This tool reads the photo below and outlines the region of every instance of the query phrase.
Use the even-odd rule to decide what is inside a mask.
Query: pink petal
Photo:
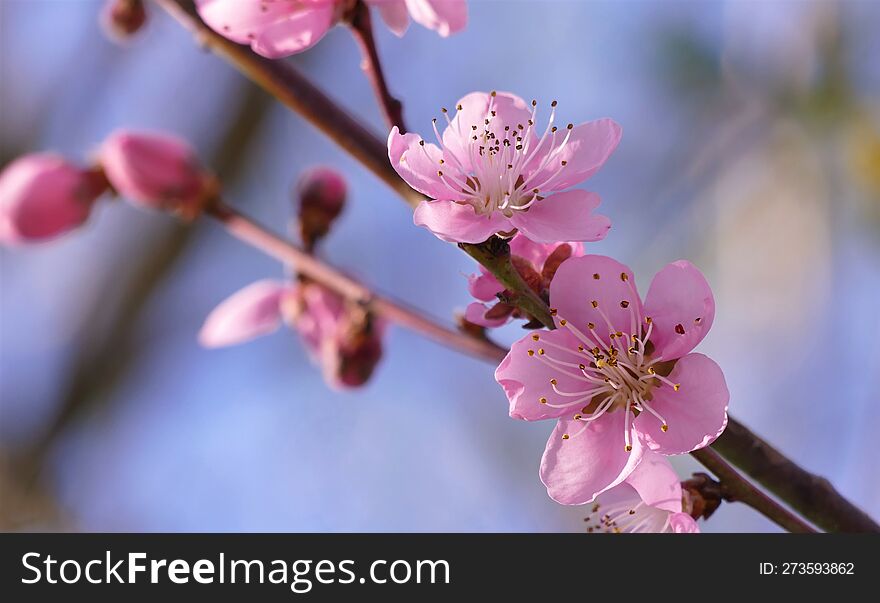
[[[516,211],[510,219],[511,223],[530,239],[540,243],[556,243],[560,241],[598,241],[605,237],[611,225],[610,220],[605,216],[591,213],[601,202],[597,194],[581,190],[573,190],[554,194],[536,202],[527,211]]]
[[[493,301],[497,299],[497,294],[504,290],[504,286],[490,273],[482,266],[479,266],[480,273],[468,276],[468,289],[471,295],[476,299],[482,301]]]
[[[463,29],[467,22],[467,5],[465,0],[406,0],[406,5],[413,20],[427,28],[437,31],[441,36],[446,37]]]
[[[679,512],[670,516],[669,521],[669,525],[673,533],[700,533],[699,527],[696,521],[693,517],[686,513]]]
[[[650,340],[655,346],[654,358],[674,359],[682,357],[694,348],[704,337],[711,327],[714,320],[715,308],[714,298],[710,287],[702,273],[688,261],[680,260],[668,265],[655,276],[649,288],[645,301],[645,312],[654,322]]]
[[[412,188],[425,195],[434,199],[448,199],[456,193],[444,184],[438,173],[441,167],[453,177],[458,177],[453,167],[448,165],[441,166],[440,161],[443,155],[442,151],[435,145],[430,143],[420,144],[423,140],[419,135],[411,133],[401,134],[396,125],[390,132],[388,140],[389,159],[397,172]]]
[[[275,280],[266,279],[251,284],[226,299],[209,314],[199,334],[199,341],[204,347],[213,348],[238,344],[275,331],[281,324],[281,299],[290,289],[290,285]]]
[[[626,266],[609,257],[597,255],[587,255],[580,257],[570,258],[562,263],[550,285],[550,306],[558,310],[558,317],[566,319],[582,330],[591,322],[595,325],[595,332],[608,343],[608,333],[619,331],[626,333],[636,332],[640,318],[644,316],[632,271]],[[593,300],[598,303],[597,309],[592,304]],[[611,322],[610,329],[605,317]],[[626,281],[621,277],[626,274]]]
[[[391,31],[398,36],[403,36],[409,25],[409,13],[407,9],[405,0],[366,0],[368,4],[376,8],[379,12],[382,19]]]
[[[418,226],[423,226],[427,228],[439,238],[448,242],[481,243],[497,232],[511,228],[508,222],[499,212],[494,212],[489,216],[482,216],[477,214],[471,205],[449,201],[423,201],[416,209],[414,213],[414,223]]]
[[[518,124],[526,124],[531,116],[531,111],[525,101],[516,95],[506,92],[496,92],[494,99],[488,92],[472,92],[459,100],[456,106],[461,106],[442,135],[443,144],[448,152],[444,158],[447,165],[463,166],[465,172],[472,171],[471,146],[483,144],[478,141],[473,141],[472,136],[476,133],[482,133],[487,127],[500,139],[506,138],[504,127],[508,126],[512,129],[516,129]],[[488,126],[484,123],[488,118],[491,122]],[[535,137],[531,129],[528,136]],[[495,111],[495,116],[491,115],[490,111]],[[477,130],[472,130],[475,125]]]
[[[573,127],[569,140],[565,145],[542,170],[540,174],[532,175],[532,181],[540,185],[541,190],[554,191],[562,190],[578,184],[589,178],[599,170],[616,148],[621,138],[622,128],[612,120],[606,118],[581,124]],[[531,162],[532,169],[539,167],[549,146],[543,152],[538,154]],[[567,164],[556,176],[552,175],[559,170],[559,164],[563,160]]]
[[[538,352],[544,344],[559,345],[573,350],[572,362],[578,357],[577,347],[579,343],[571,333],[563,328],[552,331],[537,331],[523,337],[512,345],[510,351],[495,371],[495,379],[503,388],[510,404],[510,417],[529,421],[573,415],[579,412],[586,403],[560,408],[553,408],[572,402],[574,398],[561,396],[555,393],[550,383],[550,379],[557,379],[557,387],[560,391],[569,392],[583,391],[590,387],[586,380],[578,376],[575,369],[567,369],[549,364],[538,356]],[[563,356],[562,352],[555,348],[553,356]],[[547,404],[541,404],[540,398],[546,398]],[[536,353],[530,356],[527,350],[531,350]],[[622,443],[623,432],[621,428],[620,438]],[[538,336],[539,340],[535,341],[533,336]]]
[[[268,58],[280,58],[301,52],[310,48],[320,40],[332,26],[335,13],[335,7],[332,3],[316,5],[314,9],[304,9],[296,12],[284,21],[274,23],[262,31],[252,43],[252,49],[257,53]]]
[[[692,353],[678,360],[668,378],[671,382],[680,384],[679,392],[667,385],[659,385],[652,390],[652,398],[649,405],[667,421],[668,431],[662,432],[661,421],[648,412],[642,412],[633,424],[649,449],[665,455],[684,454],[708,445],[722,433],[727,424],[727,410],[729,394],[723,373],[718,365],[705,355]]]
[[[585,425],[578,421],[561,419],[549,439],[541,462],[540,475],[550,497],[558,503],[570,505],[585,504],[593,501],[597,495],[623,482],[639,463],[644,450],[634,437],[632,452],[624,451],[624,421],[623,412],[611,412],[591,423],[583,433],[576,435]],[[570,439],[563,439],[563,434],[568,434]]]
[[[646,450],[641,462],[626,479],[626,483],[634,488],[643,502],[648,505],[672,512],[680,512],[682,508],[682,494],[680,479],[666,457]]]
[[[486,313],[492,308],[481,303],[475,302],[468,305],[465,312],[465,319],[469,322],[487,328],[495,328],[506,324],[510,319],[509,315],[494,319],[487,318]]]
[[[278,58],[302,51],[314,44],[326,33],[334,18],[335,4],[333,0],[307,0],[303,2],[266,2],[231,0],[196,0],[197,8],[202,19],[213,29],[225,37],[242,44],[251,44],[254,51],[269,58]]]

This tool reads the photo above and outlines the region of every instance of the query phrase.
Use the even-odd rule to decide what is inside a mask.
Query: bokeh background
[[[438,110],[471,90],[505,89],[546,103],[558,98],[562,122],[612,116],[625,128],[621,147],[588,187],[600,193],[615,227],[592,251],[613,255],[634,267],[643,293],[653,273],[669,261],[689,257],[705,271],[716,292],[716,325],[701,347],[724,367],[732,395],[730,412],[806,467],[830,478],[845,495],[880,517],[877,426],[880,421],[880,133],[880,2],[590,2],[473,0],[468,30],[446,40],[416,25],[400,40],[376,23],[380,52],[411,129],[427,131]],[[237,242],[209,221],[187,227],[166,216],[141,212],[121,203],[102,203],[86,227],[49,245],[0,251],[0,527],[7,530],[322,531],[580,531],[584,511],[551,503],[536,473],[550,425],[511,421],[490,367],[397,328],[391,330],[383,363],[368,386],[351,394],[328,391],[294,334],[286,331],[236,348],[208,352],[196,345],[196,331],[215,304],[246,283],[282,274],[280,265]],[[101,3],[84,0],[0,0],[0,160],[5,164],[20,153],[51,148],[85,160],[104,136],[120,125],[167,129],[192,140],[224,180],[229,201],[281,232],[291,212],[290,187],[302,170],[317,163],[338,167],[351,183],[350,205],[323,250],[328,260],[448,323],[469,301],[463,276],[474,269],[464,254],[413,225],[409,210],[388,189],[299,118],[263,95],[222,61],[200,50],[186,32],[154,6],[146,30],[124,48],[107,41],[96,22]],[[380,134],[384,129],[349,32],[340,26],[309,52],[289,60]],[[776,529],[748,508],[726,504],[703,528],[707,531],[761,531]],[[686,456],[676,463],[683,477],[697,467]],[[508,343],[520,334],[516,326],[497,334]]]

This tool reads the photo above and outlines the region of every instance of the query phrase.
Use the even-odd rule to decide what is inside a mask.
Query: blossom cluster
[[[693,351],[713,325],[716,304],[705,276],[687,260],[674,261],[659,270],[642,298],[631,269],[611,257],[587,253],[584,244],[603,240],[612,225],[609,218],[596,212],[600,197],[579,187],[602,167],[621,142],[622,128],[610,118],[560,125],[556,100],[541,127],[538,104],[504,91],[469,93],[432,123],[432,140],[392,127],[387,139],[388,160],[403,180],[425,197],[414,212],[414,222],[444,241],[468,245],[503,240],[521,282],[549,306],[552,321],[524,313],[514,292],[483,266],[467,280],[474,302],[467,307],[464,320],[485,330],[498,327],[522,319],[528,332],[512,344],[494,374],[509,403],[509,416],[523,421],[556,420],[540,464],[540,477],[552,499],[564,505],[588,505],[587,532],[697,532],[696,514],[667,458],[695,451],[712,443],[727,426],[728,391],[721,368],[707,356]],[[118,131],[103,141],[91,166],[79,166],[51,153],[29,155],[12,162],[0,175],[0,241],[9,246],[50,239],[85,224],[99,197],[109,191],[136,204],[193,219],[218,199],[219,186],[186,142],[164,134]],[[291,270],[289,280],[260,280],[235,293],[211,312],[200,332],[199,342],[211,348],[241,343],[286,326],[296,332],[331,386],[356,387],[366,383],[381,357],[385,322],[359,305]],[[217,32],[267,58],[283,57],[311,48],[335,24],[351,17],[353,0],[195,0],[201,18]],[[347,188],[342,177],[323,167],[305,174],[299,183],[297,233],[310,254],[343,210]],[[411,19],[445,36],[464,28],[468,13],[464,0],[365,0],[395,33],[402,35]],[[106,17],[119,29],[135,31],[144,21],[138,4],[115,2]]]
[[[729,394],[721,368],[707,356],[693,352],[714,323],[715,301],[704,275],[684,259],[667,265],[656,274],[643,300],[637,289],[634,274],[626,265],[603,255],[586,254],[582,243],[602,240],[610,229],[610,219],[592,212],[600,204],[598,195],[575,187],[598,171],[620,142],[621,128],[609,118],[557,128],[555,100],[543,132],[537,131],[537,101],[527,103],[510,92],[474,92],[458,101],[454,117],[442,108],[445,125],[441,133],[434,119],[433,142],[393,129],[388,138],[388,156],[401,178],[427,197],[416,210],[415,222],[446,242],[480,243],[493,236],[508,239],[512,265],[527,286],[549,304],[554,329],[533,330],[514,343],[494,374],[508,399],[510,417],[527,421],[556,420],[540,465],[540,476],[552,500],[569,505],[593,505],[589,530],[626,531],[696,531],[696,526],[682,501],[681,488],[665,457],[688,453],[711,444],[726,427]],[[466,310],[465,320],[486,328],[498,327],[517,317],[536,322],[516,309],[516,292],[509,291],[484,267],[469,279],[468,287],[475,300]]]

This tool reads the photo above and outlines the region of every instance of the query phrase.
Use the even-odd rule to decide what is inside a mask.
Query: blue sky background
[[[879,187],[880,43],[868,25],[880,19],[880,6],[870,2],[590,2],[473,0],[467,31],[446,40],[416,25],[400,40],[376,23],[378,42],[392,91],[402,99],[411,130],[429,132],[431,118],[471,90],[504,89],[547,103],[558,98],[562,122],[614,117],[625,129],[619,150],[587,186],[600,194],[614,227],[605,241],[587,247],[631,264],[644,293],[653,273],[675,259],[689,258],[704,270],[716,293],[718,310],[713,330],[699,348],[723,366],[731,391],[731,413],[876,516],[880,515],[876,428],[880,418],[880,313],[880,194]],[[289,531],[580,531],[583,510],[553,504],[536,476],[550,424],[514,422],[490,367],[395,327],[389,332],[384,360],[369,386],[349,394],[329,391],[293,333],[283,332],[243,346],[216,351],[200,350],[194,338],[206,314],[227,295],[252,281],[282,274],[282,268],[205,221],[183,230],[172,219],[109,202],[101,204],[85,228],[46,246],[0,251],[0,488],[6,529]],[[124,48],[105,40],[96,21],[100,3],[83,0],[0,0],[0,154],[4,163],[22,152],[51,149],[85,160],[104,136],[119,126],[168,129],[193,141],[210,164],[249,88],[232,68],[196,47],[188,34],[157,9],[144,32]],[[224,177],[228,201],[282,232],[290,215],[290,186],[309,165],[332,164],[351,184],[350,204],[323,250],[333,264],[447,322],[469,302],[464,276],[475,268],[466,256],[413,224],[409,211],[388,189],[303,121],[279,105],[252,100],[254,131],[231,145],[241,159]],[[384,130],[350,34],[339,26],[309,52],[289,60],[380,135]],[[41,450],[39,486],[17,486],[16,459],[38,442],[65,399],[83,358],[96,358],[89,385],[74,392],[87,405]],[[738,505],[726,505],[702,528],[707,531],[774,530],[761,516]],[[185,240],[180,252],[149,287],[146,264]],[[143,304],[117,325],[133,294]],[[683,477],[697,467],[688,457],[675,461]],[[498,334],[505,343],[521,333],[511,326]],[[41,515],[29,496],[51,501]]]

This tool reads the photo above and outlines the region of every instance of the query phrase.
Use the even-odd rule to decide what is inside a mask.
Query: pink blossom
[[[381,337],[386,325],[326,288],[313,283],[294,283],[265,279],[247,286],[226,299],[209,314],[199,334],[199,342],[206,347],[213,348],[239,344],[276,331],[283,324],[287,324],[299,334],[313,361],[321,367],[326,381],[334,387],[356,387],[365,384],[382,355]]]
[[[215,190],[213,177],[200,164],[194,150],[186,141],[170,135],[160,133],[119,130],[109,136],[101,146],[99,160],[110,183],[117,193],[137,205],[153,209],[172,211],[190,218],[196,216]]]
[[[265,57],[275,59],[302,52],[314,46],[354,3],[349,0],[196,0],[197,9],[205,23],[222,35],[238,43],[250,45],[253,51]],[[368,4],[375,6],[388,26],[399,36],[408,28],[409,18],[446,36],[463,28],[468,20],[465,0],[367,0]]]
[[[590,177],[604,164],[619,142],[621,129],[613,120],[603,119],[557,129],[555,100],[543,134],[537,132],[537,103],[533,100],[530,106],[517,96],[501,92],[474,92],[459,100],[455,117],[451,119],[443,108],[446,126],[441,136],[434,119],[434,133],[438,144],[429,143],[416,133],[401,134],[395,126],[388,138],[389,157],[398,174],[412,187],[431,199],[420,204],[414,213],[415,224],[426,227],[443,240],[452,242],[479,243],[496,233],[511,233],[517,230],[536,243],[553,243],[559,241],[595,241],[603,238],[610,227],[609,218],[591,213],[601,203],[597,194],[577,189],[569,189]]]
[[[23,156],[10,163],[0,174],[0,242],[10,245],[29,243],[53,238],[81,225],[88,217],[95,201],[106,189],[106,181],[98,171],[82,169],[68,162],[61,156],[49,152]]]
[[[640,463],[623,482],[598,496],[591,509],[590,515],[585,518],[588,533],[699,533],[699,528],[693,517],[685,511],[684,496],[679,479],[666,457],[647,451]]]
[[[598,494],[624,481],[648,450],[669,456],[689,452],[710,444],[726,428],[729,393],[721,369],[709,357],[690,351],[701,341],[712,325],[715,309],[713,294],[702,273],[686,260],[669,264],[654,277],[643,305],[629,268],[606,256],[590,255],[569,259],[560,266],[550,286],[550,302],[558,329],[531,333],[515,343],[494,374],[510,401],[510,416],[524,420],[559,419],[541,462],[541,477],[552,499],[564,504],[582,504],[592,501]]]
[[[548,244],[536,243],[521,234],[517,234],[510,242],[511,262],[525,282],[540,296],[546,298],[550,283],[560,264],[570,257],[583,255],[583,245],[579,243],[556,243]],[[479,272],[468,277],[468,287],[472,296],[481,301],[472,303],[466,308],[465,319],[472,323],[484,327],[497,327],[507,323],[512,318],[525,318],[515,306],[498,300],[498,295],[504,293],[505,288],[484,266],[478,266]],[[495,302],[491,306],[484,302]]]

